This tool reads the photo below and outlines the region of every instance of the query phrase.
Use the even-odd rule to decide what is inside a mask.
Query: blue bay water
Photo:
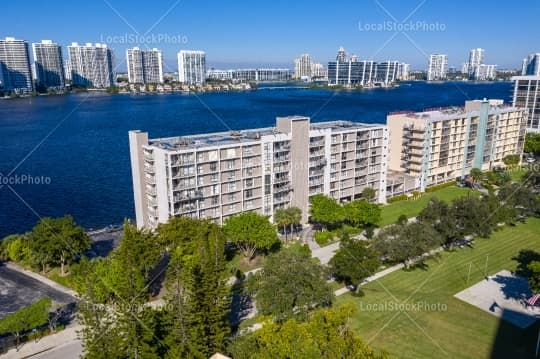
[[[430,84],[422,82],[412,82],[395,89],[377,89],[358,91],[334,91],[303,89],[275,90],[261,88],[251,92],[228,93],[145,95],[110,95],[97,93],[0,101],[0,173],[5,177],[17,167],[11,176],[1,179],[14,181],[24,175],[32,176],[35,182],[44,177],[50,184],[14,184],[0,188],[0,236],[31,229],[40,216],[60,216],[71,213],[77,222],[87,227],[98,227],[120,222],[125,218],[133,218],[134,214],[128,142],[128,131],[134,129],[148,131],[151,138],[260,127],[274,126],[276,116],[297,115],[311,116],[313,122],[333,120],[347,120],[372,123],[384,123],[388,112],[404,110],[415,110],[452,105],[462,105],[466,99],[499,98],[510,101],[511,83],[450,83]]]

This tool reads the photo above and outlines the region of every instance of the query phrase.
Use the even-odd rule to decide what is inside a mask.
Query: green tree
[[[294,316],[298,318],[305,318],[309,311],[317,307],[323,307],[331,305],[333,298],[333,291],[326,281],[326,272],[324,267],[309,255],[304,253],[296,253],[287,249],[269,256],[262,269],[250,279],[250,288],[256,299],[258,310],[265,315],[273,315],[276,321],[283,321]]]
[[[246,212],[227,219],[223,228],[227,238],[238,247],[244,256],[251,261],[258,252],[264,251],[268,250],[278,243],[278,239],[276,229],[269,221],[267,217],[254,212]]]
[[[344,205],[343,208],[344,215],[347,221],[354,226],[359,227],[365,228],[367,226],[376,226],[380,222],[381,218],[381,209],[379,205],[370,203],[365,200],[355,200]]]
[[[51,306],[51,300],[48,298],[44,298],[33,303],[27,307],[8,315],[0,320],[0,334],[11,334],[15,336],[17,349],[20,342],[20,337],[28,331],[46,324],[49,318],[49,310]]]
[[[481,169],[476,168],[472,168],[470,172],[470,175],[475,183],[479,182],[483,175],[483,173],[481,170]]]
[[[222,230],[215,224],[211,222],[192,219],[173,219],[166,224],[159,227],[160,235],[167,233],[168,238],[173,238],[176,246],[172,250],[166,278],[167,295],[165,299],[167,304],[166,314],[164,319],[166,336],[165,341],[168,347],[167,357],[172,358],[188,357],[199,358],[207,358],[215,352],[223,350],[225,339],[229,336],[228,315],[230,304],[230,290],[227,284],[228,276],[225,265],[225,240]]]
[[[307,359],[317,358],[328,359],[346,358],[379,359],[389,358],[386,353],[378,353],[368,346],[364,342],[350,327],[350,318],[354,311],[351,306],[345,306],[338,309],[319,309],[310,316],[308,321],[301,322],[291,319],[283,323],[267,322],[259,330],[237,337],[229,347],[230,354],[236,359],[265,359],[284,358]]]
[[[287,242],[287,237],[288,233],[287,232],[288,227],[291,225],[291,220],[289,215],[286,210],[287,209],[281,208],[277,208],[274,214],[274,222],[277,226],[282,228],[284,233],[285,233],[285,239]]]
[[[540,153],[540,133],[527,133],[525,139],[524,152],[532,154],[535,154]]]
[[[512,154],[514,155],[508,155],[503,158],[503,163],[507,166],[515,166],[519,164],[521,155],[517,154]]]
[[[310,221],[321,224],[325,226],[334,226],[342,222],[345,218],[342,206],[333,199],[326,196],[322,194],[314,195],[310,200]]]
[[[374,249],[383,254],[388,260],[396,262],[401,262],[408,266],[410,261],[431,249],[432,249],[443,243],[441,237],[432,226],[422,222],[414,222],[403,226],[395,225],[388,226],[382,229],[378,234],[374,243]]]
[[[377,191],[373,188],[369,187],[365,187],[362,191],[361,193],[361,197],[366,200],[370,202],[374,200],[377,194]]]
[[[155,342],[155,334],[151,328],[153,315],[145,305],[149,298],[148,284],[153,280],[149,277],[150,269],[155,266],[159,256],[156,252],[155,238],[151,233],[144,230],[138,230],[132,225],[125,221],[123,235],[119,245],[108,259],[101,259],[89,261],[83,260],[78,270],[76,284],[81,297],[81,311],[80,319],[84,327],[81,334],[85,351],[85,358],[107,358],[111,357],[124,358],[157,358],[159,349]]]
[[[41,267],[44,273],[47,266],[54,265],[60,265],[61,269],[61,276],[65,275],[65,265],[70,263],[79,255],[90,248],[91,241],[81,226],[76,225],[72,217],[68,215],[60,218],[42,218],[38,224],[33,229],[29,243],[29,248],[32,253],[32,256]]]
[[[540,293],[540,261],[533,261],[529,263],[527,267],[529,271],[529,275],[528,279],[529,285],[532,291],[536,294]]]
[[[357,286],[357,290],[364,279],[375,273],[380,266],[380,254],[369,247],[366,241],[352,239],[346,234],[340,242],[340,247],[333,257],[330,259],[329,264],[331,270],[339,279]]]
[[[455,212],[453,210],[447,203],[437,198],[432,198],[418,216],[418,220],[426,223],[432,226],[440,235],[445,243],[449,244],[457,240],[462,238],[457,228]]]
[[[506,204],[512,208],[524,215],[530,215],[538,212],[540,205],[539,201],[536,195],[527,187],[517,183],[512,183],[505,186],[501,187],[498,193],[498,197],[502,204]]]
[[[290,220],[291,234],[295,233],[294,232],[294,227],[300,224],[302,220],[302,211],[300,208],[296,207],[292,206],[294,207],[289,207],[285,210]]]

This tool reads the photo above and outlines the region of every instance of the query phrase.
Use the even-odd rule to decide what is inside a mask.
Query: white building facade
[[[201,51],[187,50],[181,50],[178,54],[178,65],[179,81],[183,83],[191,85],[204,83],[206,78],[206,57],[205,52]]]

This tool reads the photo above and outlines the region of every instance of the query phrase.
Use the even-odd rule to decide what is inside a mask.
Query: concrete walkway
[[[37,341],[30,341],[26,343],[17,351],[14,349],[9,350],[7,353],[2,355],[2,359],[17,359],[34,357],[35,358],[39,357],[40,353],[44,353],[52,349],[68,343],[74,342],[79,340],[77,334],[82,328],[82,326],[75,324],[67,327],[58,333],[46,336]],[[69,357],[64,359],[70,359]]]

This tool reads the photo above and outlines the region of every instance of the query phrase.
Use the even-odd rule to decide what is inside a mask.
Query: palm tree
[[[279,227],[283,228],[283,230],[285,234],[285,240],[287,243],[287,227],[291,224],[290,222],[290,218],[289,214],[286,209],[282,208],[277,208],[274,214],[274,223]]]
[[[294,230],[294,226],[300,224],[302,219],[302,211],[300,208],[296,207],[290,207],[286,209],[286,212],[290,223],[289,224],[291,227],[291,234],[293,234]]]
[[[470,172],[470,175],[475,183],[479,181],[480,180],[482,176],[482,172],[480,169],[476,168],[472,168]]]

